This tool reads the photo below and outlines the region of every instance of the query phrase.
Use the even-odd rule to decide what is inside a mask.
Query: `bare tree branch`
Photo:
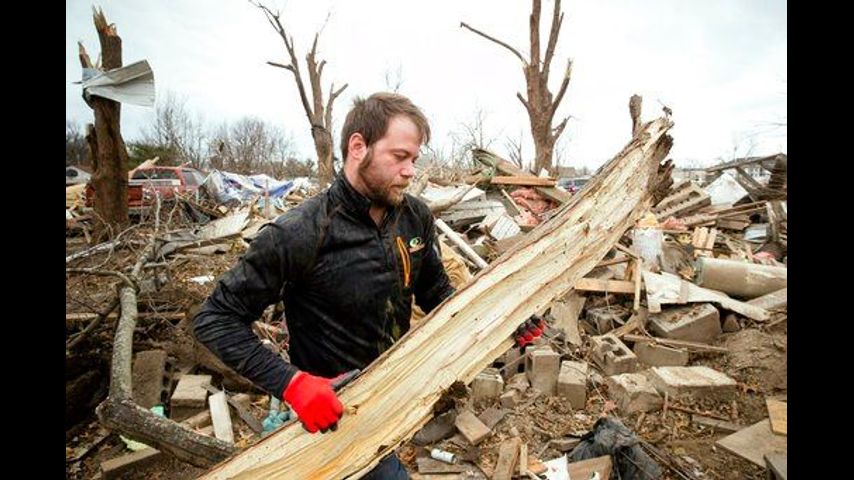
[[[543,62],[543,76],[547,79],[549,75],[550,64],[552,60],[563,19],[563,14],[560,10],[560,0],[556,0],[549,37],[546,53]]]
[[[527,63],[522,55],[515,49],[504,42],[497,39],[488,35],[470,26],[464,22],[460,22],[460,26],[469,30],[508,49],[518,57],[523,64],[527,65]]]
[[[270,61],[265,62],[269,65],[281,68],[294,72],[294,69],[292,65],[286,65],[279,63],[271,61]]]
[[[554,135],[555,138],[559,138],[562,133],[568,121],[571,116],[567,116],[560,124],[553,129]]]
[[[530,108],[529,104],[522,95],[521,93],[517,92],[516,96],[520,101],[528,112],[530,113]]]
[[[539,71],[540,59],[539,30],[539,24],[541,9],[541,0],[533,0],[532,7],[532,12],[529,18],[530,30],[530,65],[535,66]]]
[[[572,67],[572,60],[568,58],[566,69],[562,83],[549,111],[549,119],[552,119],[566,91],[571,77]]]

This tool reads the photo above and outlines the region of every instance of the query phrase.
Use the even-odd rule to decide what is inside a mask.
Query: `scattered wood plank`
[[[565,334],[567,343],[577,346],[582,346],[582,340],[579,333],[578,322],[578,318],[583,308],[586,301],[586,297],[580,295],[573,290],[567,295],[563,301],[556,301],[552,303],[551,315],[554,320],[554,327],[562,330]]]
[[[208,398],[213,427],[214,427],[215,437],[228,443],[234,443],[233,428],[225,392],[218,392]]]
[[[515,176],[493,176],[491,179],[491,183],[497,185],[510,185],[529,186],[552,187],[556,186],[556,180],[547,178]]]
[[[441,219],[436,219],[435,224],[442,232],[446,234],[447,238],[456,246],[471,260],[480,268],[486,268],[489,264],[481,258],[468,244],[464,239],[463,239]]]
[[[662,118],[645,124],[642,131],[588,183],[582,193],[572,198],[557,215],[540,226],[435,309],[420,323],[364,370],[358,379],[341,390],[338,395],[346,410],[334,435],[310,435],[297,423],[286,426],[208,472],[201,478],[340,478],[361,476],[410,437],[431,418],[433,406],[454,382],[468,383],[496,358],[513,345],[512,334],[521,323],[571,287],[591,270],[648,209],[667,180],[666,175],[673,163],[663,162],[673,142],[666,132],[673,126],[669,119]],[[518,294],[523,287],[526,295]]]
[[[128,471],[139,469],[158,461],[163,456],[161,452],[153,448],[147,448],[102,462],[101,467],[102,478],[105,480],[112,480],[122,478]]]
[[[691,418],[693,423],[707,427],[708,427],[718,432],[725,433],[734,433],[744,428],[745,427],[728,421],[716,419],[714,418],[698,414],[693,414]]]
[[[519,437],[512,437],[502,442],[499,447],[498,460],[492,478],[495,480],[512,480],[514,469],[519,457],[521,441]]]
[[[519,476],[523,477],[523,478],[527,476],[528,468],[528,445],[525,441],[520,444],[520,450],[518,463],[519,467]]]
[[[428,457],[417,457],[416,461],[418,468],[418,472],[422,474],[460,473],[467,471],[471,467],[461,464],[450,464]]]
[[[510,207],[511,212],[508,212],[513,216],[521,214],[521,211],[513,198],[507,193],[505,189],[501,188],[500,187],[500,191],[502,195],[508,203]]]
[[[716,442],[717,445],[732,453],[748,460],[761,467],[765,466],[764,455],[776,452],[787,453],[787,436],[779,435],[772,432],[769,419],[765,419],[753,425],[743,429]]]
[[[476,445],[492,433],[490,429],[476,416],[470,410],[462,410],[457,416],[455,420],[455,425],[460,432],[472,445]]]
[[[769,398],[765,399],[772,431],[777,434],[783,435],[787,435],[787,404],[788,403]]]
[[[499,172],[505,175],[532,177],[537,177],[517,167],[507,160],[503,159],[491,152],[477,148],[472,150],[473,158],[482,163],[488,166],[493,167]],[[560,204],[569,202],[573,195],[561,189],[553,187],[543,187],[535,186],[534,189],[542,195]]]
[[[574,286],[575,290],[580,291],[603,292],[611,293],[634,294],[635,290],[635,283],[631,281],[617,280],[606,280],[590,278],[583,278],[578,280]]]

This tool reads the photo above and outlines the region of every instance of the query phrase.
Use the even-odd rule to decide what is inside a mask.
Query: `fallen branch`
[[[159,226],[159,197],[157,197],[155,231],[149,243],[140,255],[129,276],[124,277],[125,284],[119,291],[121,314],[114,338],[109,391],[108,397],[96,409],[99,420],[106,427],[132,439],[143,442],[157,449],[170,454],[183,461],[202,467],[210,466],[222,460],[236,450],[232,445],[217,439],[202,435],[173,421],[156,415],[152,412],[137,405],[132,399],[132,370],[133,336],[137,319],[137,280],[145,264],[153,260],[156,250],[156,233]]]

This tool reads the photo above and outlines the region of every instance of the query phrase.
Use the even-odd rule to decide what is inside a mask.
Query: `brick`
[[[211,375],[183,375],[178,382],[175,391],[172,395],[170,403],[170,418],[175,421],[180,421],[196,414],[206,409],[206,400],[208,393],[202,386],[211,382]]]
[[[605,375],[614,375],[622,373],[630,373],[637,370],[637,358],[633,352],[618,338],[610,333],[605,335],[591,337],[591,347],[592,359],[603,371]]]
[[[648,326],[651,332],[660,337],[672,339],[709,343],[722,332],[719,312],[710,302],[688,306],[672,308],[656,314],[651,314],[648,319]]]
[[[497,369],[491,368],[487,368],[476,376],[472,383],[472,399],[475,401],[497,399],[501,394],[504,387],[503,377],[499,374]]]
[[[684,366],[688,364],[689,358],[689,353],[685,350],[679,349],[653,343],[654,342],[636,342],[634,348],[634,352],[640,362],[649,366]]]
[[[724,374],[704,366],[693,366],[691,367],[653,367],[645,373],[652,384],[661,395],[667,393],[672,398],[692,397],[697,398],[714,398],[720,400],[726,400],[732,398],[736,392],[737,382]]]
[[[560,355],[547,347],[543,347],[536,350],[532,351],[526,361],[526,373],[531,384],[531,387],[537,389],[545,395],[554,395],[556,388],[560,365]]]
[[[645,412],[659,410],[663,404],[663,398],[643,373],[628,373],[607,377],[605,381],[608,389],[610,399],[614,401],[623,414],[628,415],[637,412]]]
[[[587,386],[588,364],[584,362],[570,361],[562,361],[558,378],[557,389],[557,395],[568,399],[572,408],[579,410],[585,410],[587,394]]]

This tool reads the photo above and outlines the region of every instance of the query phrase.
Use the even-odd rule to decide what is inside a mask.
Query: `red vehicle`
[[[154,166],[135,170],[129,179],[128,192],[128,204],[130,213],[138,213],[155,204],[155,195],[159,194],[161,201],[173,198],[176,193],[196,192],[204,181],[205,175],[198,170],[188,167]],[[90,182],[86,190],[87,206],[92,206],[94,190]]]

